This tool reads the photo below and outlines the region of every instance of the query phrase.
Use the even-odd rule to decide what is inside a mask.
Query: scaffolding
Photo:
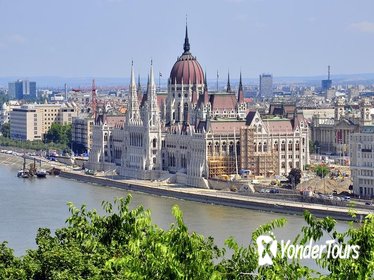
[[[229,175],[236,174],[237,172],[236,161],[235,156],[210,156],[209,155],[208,160],[209,178],[220,179],[228,179]]]
[[[250,170],[252,175],[257,176],[262,176],[267,177],[279,174],[279,161],[278,154],[268,142],[265,151],[257,151],[255,144],[260,139],[263,145],[264,143],[263,139],[261,134],[260,136],[255,134],[255,128],[246,128],[242,128],[240,132],[241,137],[240,138],[241,155],[240,160],[242,169]]]

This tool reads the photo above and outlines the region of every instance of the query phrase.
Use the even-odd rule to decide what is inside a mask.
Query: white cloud
[[[351,29],[359,32],[370,33],[374,33],[374,22],[362,21],[360,22],[352,23],[350,26]]]

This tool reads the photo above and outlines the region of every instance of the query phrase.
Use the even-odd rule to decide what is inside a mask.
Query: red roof
[[[267,126],[270,133],[271,134],[276,134],[293,133],[293,129],[291,120],[268,120],[264,121],[264,122],[266,126]]]
[[[204,76],[202,68],[196,58],[190,54],[183,54],[177,61],[174,65],[171,71],[170,75],[170,79],[171,83],[184,84],[203,84]]]
[[[245,127],[245,121],[211,121],[210,124],[211,131],[214,133],[223,133],[225,134],[230,133],[234,133],[234,129],[235,131],[239,141],[240,130],[244,125]]]
[[[212,107],[212,111],[219,110],[224,110],[222,109],[229,110],[235,110],[237,105],[237,100],[235,94],[229,94],[231,93],[227,94],[215,94],[210,96],[210,100]]]
[[[106,124],[110,127],[123,127],[125,120],[125,116],[123,115],[110,115],[106,116]]]
[[[157,102],[159,109],[161,109],[163,104],[167,103],[166,102],[167,95],[163,94],[164,95],[157,94]]]

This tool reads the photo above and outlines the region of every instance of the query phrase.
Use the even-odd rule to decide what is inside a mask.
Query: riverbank
[[[285,201],[274,199],[245,196],[233,193],[215,190],[200,189],[177,186],[170,186],[162,185],[158,182],[151,182],[136,180],[130,180],[106,177],[88,175],[77,172],[65,170],[61,172],[61,177],[81,181],[88,183],[118,188],[160,196],[170,197],[180,199],[198,202],[250,209],[261,211],[288,214],[302,215],[305,209],[318,217],[324,217],[329,216],[335,219],[347,221],[354,219],[349,215],[350,210],[348,207],[328,206],[309,203],[302,203],[291,201]],[[361,221],[370,211],[360,209],[356,211],[356,218],[353,220]]]
[[[43,168],[53,167],[60,167],[62,171],[60,176],[65,178],[84,182],[94,184],[145,193],[158,196],[162,196],[211,204],[213,204],[250,209],[267,212],[302,215],[305,209],[319,217],[324,217],[328,216],[340,220],[354,220],[349,213],[350,211],[349,207],[331,206],[302,202],[290,201],[273,198],[266,198],[250,196],[245,196],[230,192],[217,190],[192,188],[175,185],[163,184],[159,182],[154,182],[139,180],[134,180],[124,179],[116,175],[94,176],[85,174],[81,171],[75,171],[60,164],[43,161],[42,164]],[[11,164],[17,166],[22,162],[22,158],[9,154],[0,154],[0,164]],[[372,211],[364,209],[356,210],[356,216],[355,220],[361,220]]]

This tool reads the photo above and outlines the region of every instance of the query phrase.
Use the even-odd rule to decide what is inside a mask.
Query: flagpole
[[[217,93],[218,91],[218,84],[219,74],[217,69],[217,83],[216,85],[217,89]]]
[[[159,93],[161,91],[160,88],[160,82],[161,72],[159,72]]]

